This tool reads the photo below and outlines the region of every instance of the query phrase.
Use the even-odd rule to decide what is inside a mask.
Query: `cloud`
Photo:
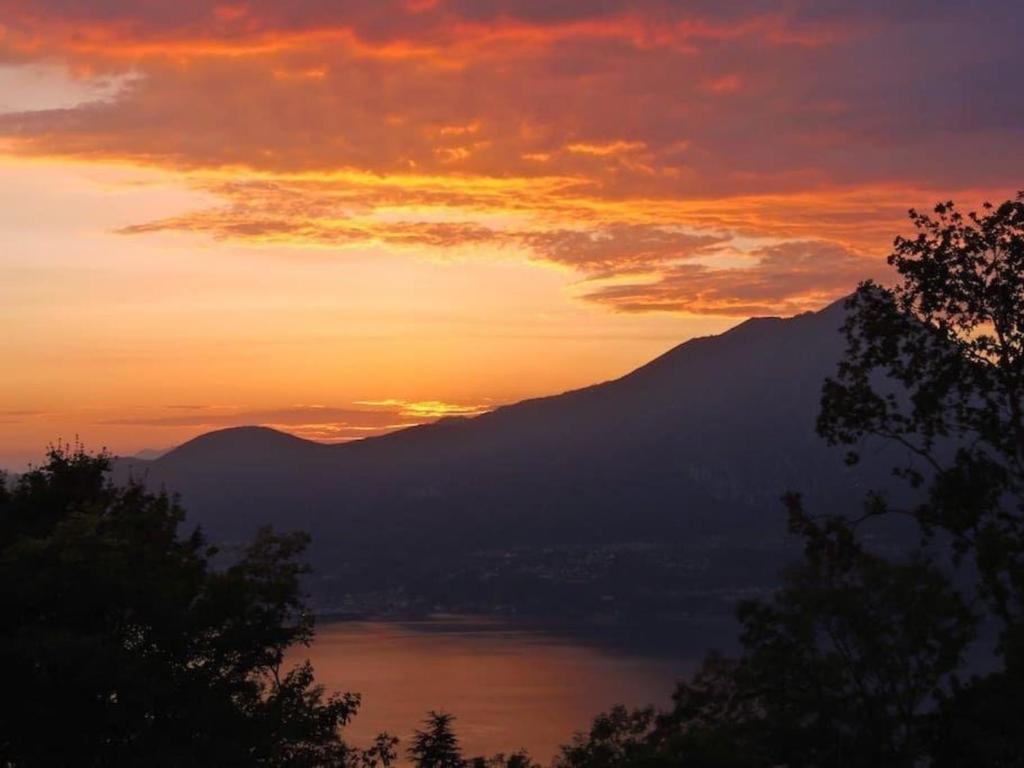
[[[603,156],[623,154],[645,149],[646,145],[643,141],[631,141],[617,140],[603,143],[588,143],[582,142],[569,144],[564,148],[569,152],[573,153]]]
[[[769,13],[761,2],[736,2],[739,12],[724,11],[711,3],[681,4],[672,0],[537,3],[530,0],[488,3],[450,2],[411,3],[406,0],[383,0],[370,4],[353,0],[303,0],[286,4],[269,0],[229,3],[189,0],[172,4],[117,1],[39,0],[29,5],[13,0],[0,2],[9,31],[9,45],[46,50],[48,46],[91,52],[101,51],[111,57],[137,56],[141,53],[176,55],[186,52],[225,56],[280,49],[332,34],[354,40],[365,54],[393,58],[434,56],[456,50],[484,54],[506,45],[543,46],[575,39],[618,39],[643,47],[680,46],[691,40],[721,40],[753,35],[778,44],[819,44],[844,29],[830,20],[808,21],[773,8]]]
[[[802,240],[825,237],[864,251],[882,252],[904,224],[908,205],[929,205],[939,192],[900,186],[821,190],[799,193],[672,199],[642,197],[614,199],[595,198],[591,182],[570,177],[500,178],[399,174],[384,177],[355,171],[256,174],[230,171],[230,180],[218,173],[193,176],[195,187],[223,200],[225,204],[122,228],[120,232],[129,236],[169,230],[202,233],[218,238],[325,246],[383,244],[424,249],[448,249],[469,246],[521,246],[535,258],[577,268],[584,272],[631,271],[676,259],[710,255],[720,245],[736,237]],[[961,190],[961,198],[980,199],[979,190]]]
[[[376,401],[361,401],[346,407],[319,405],[298,405],[284,408],[252,409],[210,405],[167,406],[173,413],[161,415],[124,416],[102,422],[107,425],[170,428],[187,427],[204,430],[251,425],[268,426],[311,439],[329,442],[339,442],[382,434],[432,421],[447,416],[476,416],[491,409],[489,404],[455,404],[438,401],[413,401],[389,399]]]
[[[247,3],[225,16],[221,6],[193,1],[171,11],[145,3],[7,3],[7,44],[24,36],[37,56],[62,56],[83,72],[117,69],[139,75],[114,101],[7,116],[0,129],[26,152],[125,157],[177,166],[239,165],[275,170],[351,167],[382,173],[433,170],[501,176],[539,173],[523,156],[547,155],[559,174],[585,174],[611,195],[643,189],[657,195],[776,190],[803,170],[805,183],[875,181],[911,177],[938,183],[1008,175],[991,154],[969,147],[972,134],[1009,149],[1020,138],[1022,109],[998,87],[1015,55],[1015,38],[975,12],[948,8],[914,19],[888,11],[821,10],[803,2],[771,15],[766,4],[747,2],[725,11],[703,3],[571,4],[570,12],[539,12],[528,3],[507,3],[486,12],[447,2],[416,14],[400,4],[307,3]],[[986,39],[984,60],[931,42],[955,34],[961,42]],[[808,35],[820,29],[830,46],[790,46],[778,42]],[[936,164],[935,151],[958,144],[962,152]],[[471,134],[444,131],[452,126],[476,126]]]
[[[326,194],[309,206],[272,202],[268,205],[254,205],[252,199],[229,208],[200,211],[182,216],[125,227],[119,232],[132,235],[161,231],[206,232],[216,237],[269,242],[303,242],[334,246],[385,244],[389,246],[443,251],[484,246],[495,248],[515,247],[527,250],[536,259],[573,268],[590,276],[648,270],[663,263],[714,253],[715,248],[731,239],[727,236],[695,232],[681,226],[655,224],[621,223],[573,229],[547,229],[535,223],[535,229],[499,228],[472,222],[448,221],[392,221],[359,214],[359,210],[339,201],[338,205],[325,205]]]
[[[397,399],[356,401],[355,405],[371,406],[377,408],[383,408],[398,409],[397,413],[402,417],[436,418],[455,416],[475,416],[490,410],[492,406],[480,404],[456,404],[433,400],[427,401],[413,401]]]
[[[0,424],[9,425],[19,425],[29,421],[50,415],[48,411],[23,409],[10,409],[6,410],[0,409]]]
[[[582,295],[615,311],[739,311],[743,307],[788,309],[835,293],[834,278],[800,261],[807,241],[827,242],[860,256],[842,269],[875,270],[895,233],[903,230],[904,209],[956,194],[970,202],[1014,191],[1024,173],[1024,105],[1010,96],[1024,5],[986,0],[984,9],[948,1],[867,2],[610,0],[559,3],[513,0],[490,3],[333,0],[143,3],[114,0],[0,0],[0,59],[25,67],[62,65],[80,93],[92,83],[118,83],[118,91],[90,101],[0,114],[0,147],[22,156],[155,165],[221,200],[217,206],[136,223],[120,231],[137,236],[171,229],[245,241],[339,248],[369,245],[432,252],[498,250],[572,269],[585,281],[618,279]],[[721,268],[715,258],[722,249],[753,253],[753,266]],[[751,248],[789,242],[777,257]],[[703,300],[681,287],[701,284]],[[800,283],[798,299],[782,288]],[[629,297],[646,284],[645,298]]]
[[[807,241],[788,243],[756,249],[750,255],[752,263],[746,266],[719,268],[690,264],[675,265],[652,282],[605,286],[586,295],[588,299],[624,312],[682,312],[743,317],[752,315],[789,314],[815,309],[852,291],[859,281],[880,270],[877,262],[835,244]]]
[[[591,276],[623,274],[639,270],[649,270],[665,263],[690,259],[713,253],[716,246],[728,241],[729,237],[693,232],[681,227],[634,224],[617,224],[606,227],[584,230],[553,230],[519,234],[520,240],[534,251],[537,258],[573,267]]]

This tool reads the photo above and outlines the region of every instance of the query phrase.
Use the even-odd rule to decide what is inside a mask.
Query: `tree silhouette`
[[[520,750],[510,754],[499,753],[489,757],[478,756],[473,758],[469,761],[470,768],[540,768],[538,764],[534,762],[526,750]]]
[[[1024,613],[1024,343],[1024,195],[1014,200],[963,216],[951,202],[938,205],[933,216],[910,212],[919,234],[913,238],[898,238],[889,260],[903,280],[889,289],[868,281],[852,296],[844,329],[849,349],[836,377],[826,383],[818,430],[832,443],[851,446],[850,462],[858,461],[857,445],[870,436],[894,441],[905,448],[909,460],[896,468],[897,474],[925,492],[920,503],[909,509],[929,534],[938,530],[950,535],[958,554],[971,556],[980,571],[982,593],[1008,630],[1019,624]]]
[[[672,708],[655,717],[649,709],[631,712],[618,708],[596,720],[591,732],[563,750],[559,764],[565,768],[655,765],[736,766],[811,765],[823,766],[914,766],[932,734],[931,701],[937,690],[948,686],[975,628],[972,615],[942,572],[922,560],[893,564],[865,552],[852,540],[822,528],[807,532],[809,553],[804,561],[790,569],[780,592],[771,600],[740,603],[742,655],[733,661],[712,653],[693,679],[677,687]]]
[[[378,735],[371,746],[361,751],[357,763],[359,768],[387,768],[396,763],[398,757],[397,748],[400,740],[385,732]]]
[[[1020,712],[1024,711],[1024,192],[1015,199],[964,215],[950,202],[937,205],[933,215],[910,212],[918,233],[914,238],[898,238],[889,260],[902,278],[892,289],[865,282],[852,297],[844,329],[848,350],[836,377],[826,383],[818,429],[831,443],[850,446],[849,462],[859,461],[859,445],[880,438],[901,445],[908,458],[893,470],[920,494],[917,504],[901,508],[880,497],[872,514],[907,513],[917,520],[927,541],[938,547],[950,542],[953,562],[968,561],[973,567],[963,574],[976,577],[977,593],[1000,628],[1001,672],[957,686],[952,694],[941,696],[943,715],[936,729],[935,765],[951,764],[968,754],[975,765],[1021,764],[1024,746]]]
[[[467,765],[462,755],[458,740],[453,730],[454,716],[447,713],[431,711],[424,722],[425,729],[415,731],[412,742],[408,749],[408,756],[418,768],[463,768]]]
[[[918,499],[909,506],[898,506],[883,494],[869,492],[859,519],[810,515],[796,493],[785,496],[791,531],[804,538],[804,559],[787,572],[782,589],[770,600],[740,603],[742,654],[735,660],[712,654],[693,678],[677,687],[674,708],[657,716],[618,709],[596,721],[592,732],[562,750],[561,766],[616,766],[1024,766],[1024,457],[1024,193],[1003,205],[964,215],[951,202],[937,205],[934,216],[910,213],[918,235],[897,239],[890,260],[901,280],[894,288],[864,282],[847,303],[846,354],[834,378],[825,382],[818,431],[831,444],[847,446],[851,465],[872,439],[896,444],[907,458],[892,468]],[[866,548],[858,534],[865,519],[905,513],[919,522],[924,545],[890,561]],[[1000,625],[999,671],[963,681],[964,656],[977,634],[979,609]],[[967,561],[972,565],[953,580],[949,569]],[[967,579],[976,581],[975,595],[959,593]]]
[[[650,708],[631,711],[622,706],[616,706],[612,710],[596,717],[588,734],[578,734],[572,744],[564,747],[557,764],[563,768],[612,768],[616,766],[643,764],[651,758],[651,728],[654,722],[655,712]]]
[[[109,459],[61,446],[51,451],[46,465],[20,476],[10,489],[0,483],[0,656],[5,662],[5,714],[0,720],[0,761],[7,765],[323,766],[340,764],[351,756],[338,731],[357,710],[358,696],[324,696],[308,663],[284,669],[285,650],[312,639],[312,620],[299,595],[299,577],[306,569],[297,561],[307,542],[304,535],[278,536],[264,529],[231,566],[216,570],[209,563],[215,552],[197,531],[181,536],[182,509],[167,493],[153,494],[134,481],[118,487],[108,480]]]

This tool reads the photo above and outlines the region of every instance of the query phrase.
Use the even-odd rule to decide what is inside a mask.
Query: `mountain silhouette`
[[[313,557],[321,573],[358,561],[383,563],[440,562],[472,552],[528,547],[598,547],[626,542],[755,543],[784,535],[785,523],[779,497],[791,488],[829,511],[858,504],[865,487],[885,477],[870,461],[855,472],[845,467],[841,450],[827,448],[814,431],[823,379],[833,373],[844,348],[842,302],[789,319],[753,318],[724,333],[685,342],[622,378],[558,395],[524,401],[475,417],[449,419],[351,443],[326,446],[262,427],[227,429],[199,436],[153,461],[121,460],[117,469],[179,492],[190,517],[216,541],[247,539],[259,525],[310,531],[314,540]]]

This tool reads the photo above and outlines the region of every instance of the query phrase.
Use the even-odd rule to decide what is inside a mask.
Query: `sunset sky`
[[[617,377],[686,338],[721,331],[752,315],[788,315],[817,308],[851,290],[860,278],[886,276],[884,259],[894,234],[907,233],[906,210],[951,198],[968,207],[1024,189],[1024,104],[1020,83],[1024,6],[1019,0],[861,0],[616,1],[269,0],[217,3],[195,0],[0,0],[0,427],[0,466],[20,467],[58,437],[124,453],[173,445],[205,430],[240,424],[267,424],[318,440],[343,440]]]

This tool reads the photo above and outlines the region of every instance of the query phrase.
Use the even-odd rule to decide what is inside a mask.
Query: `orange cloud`
[[[25,56],[57,53],[117,60],[160,57],[242,56],[275,51],[297,50],[319,42],[344,41],[363,55],[393,59],[408,58],[463,61],[476,56],[503,55],[511,48],[536,50],[571,41],[620,41],[638,49],[669,47],[692,52],[694,41],[720,41],[751,37],[775,45],[819,46],[851,32],[851,26],[807,21],[790,14],[753,12],[722,18],[713,11],[683,8],[673,2],[611,2],[598,9],[575,3],[548,10],[525,3],[498,3],[488,8],[456,2],[407,2],[382,0],[371,5],[341,1],[335,3],[301,2],[285,6],[276,2],[222,3],[188,0],[173,5],[117,3],[94,6],[43,0],[29,5],[12,0],[1,0],[0,7],[6,22],[4,46]]]
[[[624,312],[681,312],[746,317],[754,315],[793,314],[818,308],[851,292],[859,280],[882,273],[878,262],[833,244],[808,241],[758,248],[751,255],[753,263],[748,266],[725,268],[713,268],[697,264],[675,265],[652,282],[623,284],[604,287],[586,294],[588,299]]]
[[[812,241],[859,254],[839,271],[871,271],[903,224],[905,209],[962,190],[970,201],[1018,185],[1024,165],[1018,158],[1024,115],[990,86],[1003,60],[1015,61],[1015,41],[984,25],[961,30],[985,38],[993,70],[924,48],[903,35],[907,24],[955,28],[964,10],[942,7],[925,18],[870,2],[847,9],[798,1],[768,15],[758,2],[680,4],[666,1],[586,3],[300,2],[134,4],[0,1],[6,29],[0,47],[11,61],[62,60],[77,79],[133,73],[116,94],[74,107],[0,113],[0,142],[15,155],[67,160],[125,162],[164,168],[223,201],[210,209],[182,212],[123,228],[126,235],[181,230],[246,241],[325,247],[371,245],[428,251],[496,249],[573,269],[586,281],[620,278],[620,283],[582,294],[614,310],[736,311],[751,306],[794,306],[838,291],[829,274],[811,269],[803,250],[759,251],[755,249]],[[714,259],[723,251],[760,254],[752,267],[720,269]],[[795,285],[799,296],[779,287],[752,298],[755,285]],[[955,89],[971,87],[971,111]],[[651,280],[623,283],[642,272]],[[681,284],[704,286],[696,296]]]
[[[646,145],[641,141],[631,141],[617,140],[603,143],[586,143],[582,142],[569,144],[565,147],[569,152],[602,156],[615,155],[632,152],[644,149]]]
[[[737,74],[727,74],[707,79],[703,84],[705,89],[712,92],[721,94],[734,93],[742,88],[742,78]]]
[[[434,401],[379,400],[357,402],[347,407],[319,405],[305,405],[268,409],[252,409],[218,406],[185,406],[167,407],[172,413],[154,414],[149,413],[106,420],[105,424],[116,426],[141,426],[153,428],[189,428],[205,430],[252,425],[268,426],[321,442],[341,442],[381,434],[431,421],[447,416],[475,416],[490,410],[493,405],[457,404]]]

